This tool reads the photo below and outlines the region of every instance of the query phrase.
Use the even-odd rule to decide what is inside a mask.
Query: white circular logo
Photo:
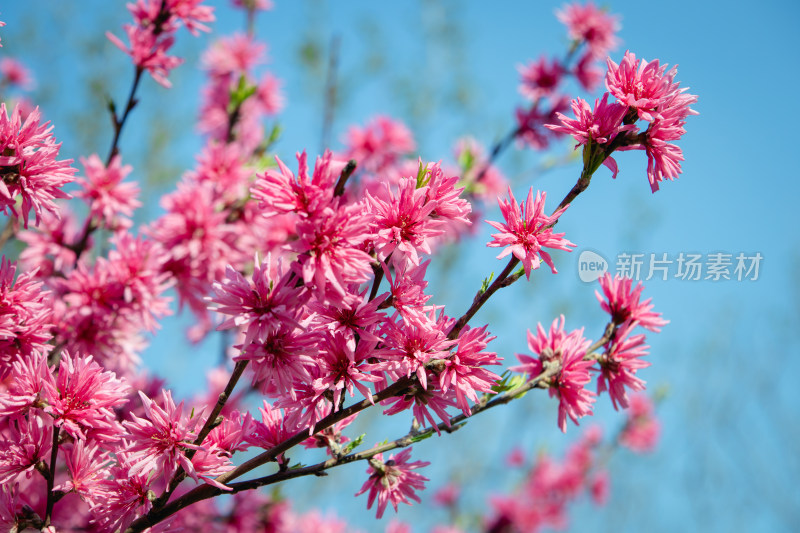
[[[596,252],[589,250],[583,250],[578,257],[578,272],[580,280],[587,283],[594,282],[606,273],[608,269],[608,261]]]

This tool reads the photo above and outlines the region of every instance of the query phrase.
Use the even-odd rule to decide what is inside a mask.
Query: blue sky
[[[594,286],[578,280],[577,253],[591,248],[612,261],[620,253],[760,253],[763,257],[758,281],[648,281],[645,293],[671,322],[660,335],[648,335],[653,366],[642,373],[651,386],[669,386],[669,395],[659,407],[665,436],[656,454],[642,458],[623,452],[612,458],[612,499],[603,510],[582,504],[576,508],[572,529],[624,530],[790,531],[800,525],[800,497],[795,480],[800,471],[800,420],[797,415],[798,295],[797,171],[794,129],[799,115],[793,97],[800,82],[796,43],[800,6],[794,2],[725,3],[676,1],[671,3],[607,2],[608,9],[622,16],[622,47],[611,55],[617,62],[626,48],[645,58],[679,65],[678,80],[700,98],[681,144],[685,157],[682,177],[650,194],[643,153],[623,153],[616,181],[603,167],[558,225],[578,247],[576,253],[557,255],[558,276],[543,272],[503,293],[475,318],[476,324],[489,322],[498,338],[495,349],[508,360],[525,349],[525,330],[565,312],[568,327],[586,326],[587,335],[600,335],[604,319],[594,297]],[[341,36],[341,106],[334,119],[334,138],[339,139],[348,126],[383,112],[407,121],[415,130],[423,159],[451,159],[451,145],[460,134],[471,134],[488,146],[508,129],[518,102],[516,65],[544,54],[562,54],[565,32],[552,13],[562,2],[459,3],[452,1],[391,3],[276,0],[277,8],[259,19],[257,34],[269,42],[272,72],[284,79],[289,105],[280,118],[284,133],[276,149],[284,160],[305,147],[312,153],[319,149],[322,93],[318,78],[298,65],[298,48],[308,37],[326,47],[333,35]],[[95,0],[55,4],[38,0],[1,6],[3,53],[24,60],[39,81],[37,95],[69,157],[80,157],[87,148],[105,153],[111,135],[100,103],[83,89],[99,67],[110,69],[103,85],[117,101],[123,97],[132,72],[125,59],[102,35],[107,28],[117,32],[128,16],[121,4]],[[565,438],[555,429],[554,404],[542,394],[533,394],[500,415],[474,420],[458,434],[418,444],[414,456],[436,462],[427,472],[434,490],[455,473],[471,480],[466,498],[479,505],[487,493],[511,487],[496,458],[521,441],[532,451],[543,447],[560,451],[578,432],[571,426]],[[183,121],[181,140],[157,155],[161,166],[176,169],[173,179],[193,164],[193,152],[202,144],[192,127],[201,77],[194,69],[199,52],[211,39],[182,37],[177,46],[188,62],[174,73],[171,92],[145,79],[140,106],[121,142],[140,181],[154,156],[147,139],[152,117],[166,109]],[[168,320],[145,358],[163,374],[186,374],[175,386],[185,395],[202,382],[202,368],[215,362],[217,342],[209,342],[200,352],[186,345],[179,329],[189,317]],[[436,295],[457,315],[489,270],[502,268],[487,247],[488,226],[457,256],[454,269],[435,273]],[[535,176],[540,155],[514,149],[499,160],[520,195],[530,186],[547,190],[552,202],[566,194],[580,172],[576,163]],[[362,483],[364,467],[357,465],[333,473],[316,487],[298,485],[367,531],[375,526],[363,500],[349,497]],[[215,31],[226,35],[241,28],[243,18],[224,2],[210,2],[220,7]],[[418,507],[403,509],[400,518],[425,525],[445,517]],[[610,429],[622,419],[604,405],[596,416]],[[374,442],[395,435],[396,428],[367,435]],[[82,133],[74,117],[87,116],[89,133]],[[462,88],[468,93],[466,106],[452,104]],[[154,195],[144,217],[158,214]],[[567,153],[572,146],[566,141],[555,153]],[[81,139],[102,139],[93,149]],[[383,66],[369,71],[370,58]]]

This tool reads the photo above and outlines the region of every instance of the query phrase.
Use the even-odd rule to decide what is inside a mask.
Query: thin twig
[[[226,484],[232,490],[223,490],[210,485],[201,485],[159,510],[154,510],[133,522],[125,533],[134,533],[142,531],[169,516],[194,503],[223,494],[228,494],[248,490],[302,476],[317,475],[330,468],[360,460],[366,460],[378,454],[398,448],[406,447],[436,431],[450,431],[468,418],[462,413],[433,427],[420,431],[412,432],[398,439],[372,448],[368,450],[341,457],[333,457],[323,462],[307,467],[281,470],[275,474],[243,482]],[[528,381],[520,387],[497,395],[492,399],[473,406],[472,417],[476,414],[507,403],[522,396],[533,388],[547,386],[543,383],[558,372],[559,365],[551,365],[544,372]],[[286,445],[298,435],[265,453],[277,458],[276,448],[284,448],[283,451],[307,438],[308,432],[301,432],[299,441],[290,445]],[[224,474],[216,478],[217,482],[224,483],[246,472],[233,475]],[[324,423],[323,419],[315,428]]]

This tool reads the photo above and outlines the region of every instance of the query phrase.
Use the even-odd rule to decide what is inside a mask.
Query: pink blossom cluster
[[[632,53],[626,52],[619,65],[608,58],[608,69],[605,79],[607,91],[601,99],[597,99],[593,107],[583,99],[578,98],[572,101],[571,105],[575,118],[570,118],[561,113],[556,113],[561,124],[546,124],[551,131],[573,135],[579,146],[584,146],[584,161],[588,161],[592,171],[601,163],[608,167],[616,178],[618,170],[616,162],[610,155],[617,150],[645,150],[648,160],[647,175],[653,193],[659,189],[659,183],[665,179],[674,180],[681,172],[682,150],[673,142],[680,139],[685,132],[684,125],[688,116],[698,114],[689,106],[697,102],[697,96],[689,94],[675,80],[676,66],[669,70],[657,60],[649,62],[639,59]],[[647,124],[643,132],[637,124],[640,119]],[[613,96],[617,101],[609,103],[609,96]]]
[[[108,39],[132,58],[134,64],[139,72],[147,70],[156,82],[167,88],[171,87],[171,82],[167,79],[170,71],[182,63],[182,59],[167,54],[174,44],[176,31],[183,25],[194,35],[198,35],[200,31],[211,31],[206,24],[214,21],[213,8],[202,4],[203,0],[137,0],[127,6],[134,19],[134,23],[122,26],[130,44],[126,45],[120,38],[110,32],[105,33]]]
[[[636,392],[645,390],[645,382],[636,375],[638,371],[651,365],[641,358],[649,355],[643,334],[631,335],[637,325],[656,332],[668,322],[652,310],[651,299],[640,302],[642,285],[633,288],[630,278],[613,278],[607,273],[599,281],[603,294],[596,293],[601,306],[611,317],[605,336],[595,346],[583,337],[583,328],[566,333],[564,315],[554,321],[548,332],[539,323],[536,334],[528,331],[528,347],[535,355],[516,354],[521,364],[510,369],[534,376],[543,376],[550,395],[559,399],[558,425],[565,433],[567,416],[577,425],[579,418],[593,413],[592,407],[598,395],[607,391],[615,409],[629,407],[628,390]],[[596,393],[586,388],[592,379],[591,372],[597,372]]]
[[[525,202],[519,205],[510,188],[508,192],[509,200],[497,198],[505,223],[486,221],[501,233],[492,234],[493,239],[487,246],[505,248],[496,258],[500,259],[510,254],[523,263],[526,278],[530,279],[531,271],[539,268],[541,262],[546,263],[555,275],[557,271],[550,254],[541,248],[549,248],[568,251],[576,245],[564,238],[565,233],[554,233],[552,228],[568,206],[561,207],[551,215],[545,215],[544,210],[546,194],[538,191],[534,199],[532,187],[529,191]]]
[[[527,107],[520,107],[516,110],[517,126],[515,136],[535,149],[542,150],[547,148],[552,137],[564,132],[544,129],[545,124],[552,123],[559,114],[566,110],[569,98],[565,92],[565,83],[569,77],[574,77],[582,89],[590,92],[594,91],[602,78],[602,71],[598,65],[618,43],[616,34],[619,30],[618,17],[599,9],[591,1],[584,5],[576,3],[567,5],[557,12],[557,17],[567,28],[567,34],[572,43],[565,58],[541,56],[538,60],[518,66],[521,82],[518,90],[531,104]]]
[[[37,225],[45,212],[58,215],[55,199],[71,197],[61,189],[66,184],[72,181],[76,169],[71,167],[72,160],[57,160],[61,145],[55,141],[50,123],[40,124],[41,117],[38,107],[23,119],[21,107],[17,104],[9,116],[5,103],[0,103],[0,211],[22,219],[23,225],[27,228],[31,210],[35,213]],[[21,197],[21,202],[18,206],[17,196]]]
[[[449,422],[448,407],[455,406],[469,414],[468,400],[477,401],[477,394],[489,391],[497,376],[483,367],[500,362],[494,353],[485,351],[491,337],[485,328],[463,330],[457,338],[448,338],[453,321],[436,306],[427,305],[424,256],[431,254],[431,242],[447,224],[468,224],[469,204],[460,198],[456,178],[447,176],[438,165],[419,169],[417,177],[402,178],[397,188],[386,186],[383,197],[368,195],[357,202],[354,195],[334,193],[344,165],[328,153],[317,159],[311,171],[305,153],[298,155],[299,170],[297,176],[278,159],[279,170],[261,173],[251,191],[265,217],[286,216],[295,236],[263,261],[256,258],[252,277],[244,277],[234,268],[228,268],[225,281],[215,283],[211,309],[227,317],[219,329],[237,328],[241,340],[235,360],[249,360],[255,386],[276,401],[294,431],[340,409],[346,396],[358,393],[366,400],[401,378],[415,378],[419,383],[404,396],[388,401],[387,415],[411,409],[421,423],[437,424],[431,411],[443,422]],[[370,282],[378,283],[385,272],[390,292],[369,294]]]
[[[127,6],[135,21],[125,27],[131,46],[108,36],[132,57],[137,68],[127,107],[119,115],[112,109],[115,138],[108,158],[85,157],[75,196],[85,203],[83,223],[56,199],[70,198],[61,189],[77,171],[57,158],[59,147],[37,109],[25,113],[18,104],[10,115],[0,103],[0,210],[10,217],[2,242],[14,236],[24,245],[17,264],[2,256],[0,272],[0,526],[15,530],[123,532],[127,530],[279,531],[346,531],[349,526],[335,518],[292,512],[287,502],[248,490],[360,460],[370,464],[360,492],[380,519],[389,505],[417,503],[428,479],[417,471],[430,463],[411,460],[411,444],[539,387],[558,400],[558,427],[592,413],[597,395],[607,391],[615,408],[631,408],[621,442],[636,450],[652,449],[659,429],[647,402],[627,393],[645,389],[637,372],[648,365],[644,335],[631,333],[638,326],[657,332],[666,323],[629,279],[601,278],[600,304],[611,319],[602,338],[594,344],[580,330],[566,331],[564,317],[527,335],[531,355],[518,355],[517,374],[502,378],[492,370],[504,360],[488,347],[495,335],[469,322],[490,295],[545,264],[556,274],[556,259],[547,250],[569,251],[575,245],[553,229],[568,207],[568,197],[548,215],[543,191],[519,204],[512,192],[498,201],[504,222],[487,222],[497,231],[487,246],[502,248],[499,258],[510,256],[506,272],[478,292],[470,309],[458,319],[433,300],[428,273],[438,247],[463,237],[478,217],[472,205],[496,197],[507,185],[494,163],[499,147],[486,155],[478,142],[468,138],[457,143],[456,164],[422,163],[409,128],[380,114],[362,127],[350,127],[343,152],[326,151],[312,162],[305,151],[296,155],[296,167],[276,157],[274,165],[264,163],[274,137],[265,135],[263,123],[284,105],[277,80],[268,73],[256,83],[255,68],[264,61],[266,46],[248,34],[220,39],[202,58],[210,82],[204,92],[200,128],[207,138],[194,166],[160,202],[163,213],[139,231],[133,228],[140,192],[119,152],[121,129],[135,103],[139,78],[146,69],[161,85],[180,60],[167,54],[181,25],[196,35],[213,19],[212,9],[198,0],[139,0]],[[602,101],[603,117],[580,137],[587,146],[611,145],[621,138],[675,134],[691,103],[662,67],[633,69],[626,62],[606,85],[621,103]],[[158,379],[141,374],[139,356],[164,317],[172,312],[170,290],[197,318],[189,336],[198,341],[214,329],[227,332],[223,366],[210,374],[207,393],[182,402]],[[599,436],[592,433],[579,442],[561,465],[543,457],[534,467],[520,496],[541,503],[533,507],[516,498],[498,499],[489,527],[529,530],[565,524],[565,505],[588,486],[600,498],[606,486],[594,467]],[[538,126],[514,131],[514,136],[538,136],[543,115],[553,116],[565,105],[557,87],[569,72],[588,86],[590,75],[544,59],[522,73]],[[589,6],[568,8],[561,14],[578,49],[593,60],[614,44],[615,19]],[[373,408],[387,416],[408,413],[412,429],[406,436],[354,454],[363,439],[344,434],[361,411]],[[291,462],[294,446],[326,450],[324,462],[309,468]],[[265,463],[274,463],[274,473],[242,482],[238,477]],[[272,7],[269,1],[240,1],[249,14]],[[12,65],[0,73],[22,85],[24,71]],[[210,501],[211,495],[234,494],[221,508]],[[237,466],[234,457],[250,450],[257,457]],[[641,135],[633,123],[634,116],[651,124]],[[597,393],[587,390],[594,371],[598,376]],[[634,75],[647,89],[626,83]],[[245,400],[249,394],[258,396],[251,410]],[[27,229],[31,209],[38,227]],[[234,391],[240,377],[251,385]]]
[[[408,127],[400,121],[384,115],[377,115],[369,120],[363,127],[353,126],[348,129],[344,142],[345,150],[335,156],[344,160],[357,161],[357,167],[350,181],[359,184],[353,193],[360,198],[368,194],[377,197],[386,197],[388,189],[386,183],[392,188],[398,186],[401,179],[417,173],[420,161],[411,156],[417,145]],[[463,189],[462,196],[472,204],[472,209],[466,216],[471,223],[481,219],[480,212],[485,205],[494,203],[496,198],[507,186],[506,179],[486,155],[483,147],[474,137],[465,137],[456,141],[454,148],[455,165],[440,161],[438,165],[447,175],[458,176],[458,187]],[[447,224],[441,237],[435,238],[431,242],[448,241],[476,231],[475,225]]]
[[[485,532],[535,532],[550,528],[560,530],[568,528],[568,507],[584,494],[588,493],[596,505],[606,504],[609,488],[609,476],[598,458],[603,435],[598,426],[593,426],[582,435],[580,440],[570,446],[561,463],[546,453],[540,453],[526,474],[519,489],[512,494],[491,497],[493,512],[486,522]]]
[[[237,144],[244,153],[252,153],[264,140],[263,118],[277,115],[285,106],[285,98],[281,91],[281,81],[270,72],[266,72],[256,81],[254,71],[257,66],[265,63],[267,46],[248,35],[236,34],[216,41],[203,55],[203,63],[208,76],[208,82],[203,91],[198,127],[201,132],[208,135],[210,141]]]

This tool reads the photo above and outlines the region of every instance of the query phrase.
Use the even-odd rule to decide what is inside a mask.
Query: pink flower
[[[592,499],[595,504],[601,506],[606,504],[609,498],[610,486],[610,477],[608,471],[604,469],[597,471],[591,478],[589,481],[589,488]]]
[[[658,60],[649,62],[636,58],[634,54],[627,51],[619,65],[608,59],[608,72],[606,78],[606,86],[623,105],[636,111],[638,117],[650,123],[646,131],[635,142],[619,148],[625,150],[646,150],[648,161],[647,173],[652,192],[658,191],[658,182],[668,179],[672,180],[678,177],[681,172],[680,162],[684,160],[681,149],[670,142],[679,140],[685,132],[684,127],[687,116],[698,114],[689,106],[697,102],[697,96],[685,93],[686,89],[681,89],[680,84],[674,81],[677,71],[675,67],[666,73],[666,66],[660,66]]]
[[[215,17],[213,13],[214,9],[212,6],[201,5],[204,0],[165,0],[165,6],[171,15],[181,21],[186,28],[195,36],[199,35],[199,31],[210,32],[210,28],[204,24],[215,21]],[[158,4],[160,0],[150,0],[151,4]]]
[[[678,91],[678,84],[673,81],[677,71],[676,66],[666,73],[667,65],[661,66],[658,60],[649,62],[636,58],[635,54],[627,51],[619,65],[607,58],[608,70],[606,77],[606,87],[619,101],[622,105],[636,109],[640,118],[650,122],[659,117],[660,105],[663,99]]]
[[[28,69],[20,62],[11,58],[5,57],[0,60],[0,75],[4,78],[4,82],[11,86],[17,86],[23,89],[29,90],[33,87],[34,83],[33,79]]]
[[[633,322],[653,332],[660,332],[660,328],[669,322],[661,318],[661,314],[652,311],[653,306],[650,298],[640,304],[641,293],[644,288],[641,282],[632,290],[632,279],[617,276],[612,278],[610,273],[606,273],[599,281],[603,294],[602,296],[599,291],[595,291],[596,296],[603,310],[610,314],[615,324],[622,324],[627,321]]]
[[[297,240],[288,246],[298,254],[297,261],[292,264],[293,271],[320,297],[340,298],[347,293],[346,287],[350,284],[359,284],[370,279],[373,275],[371,265],[373,258],[363,250],[363,244],[369,234],[369,219],[364,213],[363,204],[347,204],[340,200],[337,204],[314,213],[314,216],[300,220],[297,224]]]
[[[445,393],[451,387],[455,390],[457,405],[466,416],[472,415],[467,399],[477,403],[478,399],[477,393],[489,393],[501,377],[483,367],[487,365],[499,365],[502,359],[497,357],[497,353],[484,351],[489,343],[496,338],[486,331],[487,326],[480,328],[471,328],[467,326],[460,333],[458,339],[458,348],[450,357],[445,360],[444,368],[438,376],[440,386]]]
[[[147,475],[131,475],[122,468],[112,468],[110,478],[100,481],[99,496],[96,496],[91,507],[92,521],[100,526],[103,531],[125,531],[135,518],[149,511],[152,507],[152,501],[156,496],[150,489],[152,479]]]
[[[243,425],[246,429],[245,440],[250,444],[268,450],[274,447],[292,436],[294,432],[286,423],[282,411],[278,408],[271,405],[264,399],[262,407],[258,409],[261,416],[261,422],[252,419],[249,413],[245,416]],[[282,454],[275,459],[280,463],[284,463],[284,455]]]
[[[114,247],[108,254],[109,266],[113,274],[114,281],[122,287],[122,309],[117,308],[120,315],[130,313],[136,317],[135,321],[145,330],[155,332],[158,327],[158,320],[171,314],[170,303],[173,298],[164,296],[165,291],[172,286],[172,281],[162,268],[168,256],[159,243],[140,236],[136,237],[124,231],[113,236],[110,240]]]
[[[377,518],[381,518],[388,503],[391,503],[396,512],[400,503],[411,504],[410,500],[422,502],[415,492],[425,488],[424,483],[429,479],[413,471],[431,463],[421,461],[409,462],[411,451],[410,447],[395,455],[391,455],[387,461],[383,461],[383,454],[377,454],[370,461],[370,466],[367,471],[370,476],[356,495],[357,496],[369,491],[367,509],[371,508],[377,496]]]
[[[280,173],[268,168],[263,175],[258,175],[256,182],[251,190],[253,197],[259,201],[259,207],[264,211],[264,215],[294,213],[309,217],[332,205],[334,186],[344,166],[344,162],[333,159],[333,155],[328,151],[322,158],[317,158],[312,175],[308,175],[307,154],[303,152],[296,155],[299,165],[297,178],[280,159],[276,157]]]
[[[166,88],[171,88],[171,83],[167,78],[171,70],[183,63],[182,59],[174,56],[170,56],[166,53],[172,46],[175,38],[170,34],[157,35],[152,28],[128,24],[123,27],[130,42],[130,47],[126,46],[120,39],[110,32],[106,32],[106,37],[121,50],[130,56],[137,67],[147,70],[156,82]]]
[[[199,183],[207,181],[213,183],[220,195],[229,201],[235,201],[247,192],[251,172],[245,165],[245,158],[240,146],[236,144],[228,144],[211,140],[207,143],[197,157],[197,168],[186,175],[188,179]]]
[[[113,230],[129,228],[132,224],[130,220],[134,210],[142,205],[137,199],[140,189],[134,182],[121,183],[133,168],[129,165],[121,166],[121,158],[118,154],[112,158],[110,165],[107,168],[97,155],[93,154],[87,159],[81,157],[81,161],[86,171],[86,179],[79,178],[77,181],[83,189],[77,196],[83,198],[89,206],[91,216],[96,217],[100,226]]]
[[[446,426],[450,427],[450,416],[446,409],[456,405],[452,399],[455,395],[451,389],[447,394],[437,388],[432,379],[426,389],[418,384],[412,385],[404,395],[384,400],[381,405],[391,405],[382,412],[386,415],[393,415],[411,408],[414,417],[424,428],[429,424],[440,435],[439,425],[431,412],[432,410]]]
[[[409,378],[413,373],[418,377],[424,391],[428,387],[426,363],[436,359],[447,359],[451,348],[456,345],[457,341],[448,339],[445,330],[446,324],[441,321],[435,321],[426,315],[422,320],[409,319],[408,323],[401,322],[387,321],[381,331],[384,347],[375,351],[375,355],[387,361],[394,362],[392,369],[397,375],[403,375]],[[448,385],[455,376],[451,374]]]
[[[216,328],[222,330],[238,327],[245,329],[244,346],[256,341],[264,341],[269,333],[287,326],[300,327],[298,312],[308,297],[296,284],[297,279],[292,274],[283,274],[280,262],[276,266],[269,254],[263,267],[257,255],[254,261],[252,281],[246,279],[236,270],[229,265],[226,270],[226,281],[214,283],[215,296],[207,299],[211,304],[208,309],[230,316]],[[276,269],[275,275],[271,272]]]
[[[645,389],[645,382],[635,376],[638,370],[650,366],[651,363],[638,359],[647,355],[648,346],[644,344],[646,336],[642,335],[629,336],[635,326],[636,322],[631,321],[619,328],[612,339],[606,345],[606,354],[598,361],[600,365],[600,373],[598,377],[597,390],[598,395],[607,390],[615,410],[621,405],[624,409],[628,407],[628,398],[626,388],[635,391],[641,391]]]
[[[366,372],[365,364],[368,358],[375,356],[374,344],[363,340],[353,347],[346,336],[339,334],[325,336],[320,345],[320,351],[315,363],[319,366],[319,376],[313,382],[313,387],[320,396],[329,391],[332,395],[332,402],[336,411],[341,404],[342,395],[346,391],[352,398],[354,387],[367,399],[372,401],[372,392],[364,383],[381,381],[380,377]]]
[[[167,79],[169,71],[182,63],[182,59],[167,55],[167,51],[173,46],[175,32],[182,23],[193,35],[198,35],[199,31],[211,31],[204,23],[214,21],[213,8],[201,5],[203,0],[139,0],[127,6],[133,16],[135,24],[127,24],[123,26],[131,44],[128,48],[121,40],[110,32],[106,33],[107,38],[124,52],[132,57],[134,63],[138,68],[147,70],[156,82],[167,88],[172,85]]]
[[[627,111],[627,107],[616,103],[607,104],[608,93],[604,93],[602,100],[596,99],[594,111],[584,99],[578,98],[572,101],[571,105],[576,118],[571,119],[560,113],[556,114],[562,125],[547,124],[544,126],[554,131],[571,135],[579,142],[576,146],[596,144],[610,145],[619,134],[636,129],[635,125],[624,125],[623,120]],[[614,179],[618,171],[616,162],[609,154],[602,162],[612,171]]]
[[[515,446],[506,456],[505,460],[505,464],[510,467],[515,468],[521,467],[525,464],[526,458],[524,452],[520,446]]]
[[[204,298],[211,290],[212,283],[223,278],[227,265],[247,261],[253,257],[252,252],[246,255],[239,251],[237,244],[242,232],[226,221],[228,213],[219,207],[214,184],[205,181],[200,183],[184,179],[177,185],[177,190],[163,197],[161,204],[167,212],[153,224],[148,233],[169,253],[162,269],[175,278],[181,306],[187,304],[199,316],[206,320],[207,304]]]
[[[353,284],[342,298],[324,303],[312,298],[308,309],[313,312],[311,322],[314,328],[325,331],[331,334],[340,334],[344,336],[349,344],[354,347],[359,340],[378,343],[383,340],[375,334],[377,329],[386,319],[385,314],[377,309],[382,305],[384,298],[380,296],[369,301],[366,288],[361,292],[356,292],[358,287]]]
[[[56,160],[61,145],[56,143],[48,123],[40,124],[40,114],[38,108],[31,112],[23,123],[19,105],[15,106],[10,118],[4,102],[0,106],[0,211],[5,212],[11,211],[14,215],[23,219],[24,227],[27,228],[30,211],[35,211],[37,224],[44,210],[57,214],[59,210],[53,200],[59,198],[71,198],[60,189],[72,180],[76,169],[71,167],[72,160]],[[21,207],[15,206],[18,193],[22,198]]]
[[[310,381],[309,367],[317,365],[314,358],[318,353],[319,333],[312,331],[307,331],[301,327],[296,328],[290,325],[282,325],[274,329],[266,330],[265,334],[255,339],[248,344],[241,345],[241,353],[234,357],[234,361],[251,360],[250,368],[253,373],[253,386],[258,385],[263,394],[289,395],[293,400],[296,396],[295,387],[296,381]]]
[[[409,129],[402,123],[385,116],[379,115],[370,120],[364,128],[351,127],[348,132],[346,142],[347,148],[345,154],[345,159],[356,159],[359,169],[374,173],[378,173],[395,164],[402,157],[412,152],[416,147],[413,137]]]
[[[573,70],[574,75],[583,88],[589,92],[594,92],[597,86],[604,77],[604,71],[596,66],[596,57],[588,50],[579,60]]]
[[[93,439],[105,441],[118,441],[122,435],[122,429],[112,408],[126,404],[129,387],[117,378],[113,372],[107,372],[90,356],[82,357],[63,352],[56,382],[46,381],[44,385],[44,397],[49,405],[46,410],[54,419],[54,426],[62,428],[75,439],[87,439],[90,435]]]
[[[630,405],[628,413],[628,419],[620,437],[620,443],[624,446],[637,453],[646,453],[654,450],[660,437],[660,423],[655,416],[653,403],[645,394],[637,394],[630,397]]]
[[[681,172],[680,162],[684,160],[682,150],[670,142],[679,140],[685,132],[684,126],[686,116],[698,114],[688,106],[698,101],[695,95],[677,94],[662,100],[660,118],[656,118],[650,125],[645,133],[646,140],[643,147],[646,151],[648,159],[647,173],[652,192],[659,190],[658,183],[666,179],[672,180],[677,178]],[[641,149],[643,146],[633,146],[629,149]]]
[[[63,206],[59,215],[45,211],[42,215],[39,226],[34,230],[21,230],[18,235],[19,240],[27,244],[20,254],[20,264],[25,270],[36,273],[36,277],[40,279],[48,278],[56,272],[67,274],[72,270],[76,262],[75,247],[80,240],[82,232],[73,213]],[[94,243],[91,237],[87,241],[87,249],[91,250]]]
[[[531,187],[526,201],[522,205],[518,204],[510,188],[508,189],[509,200],[498,199],[501,211],[505,219],[505,224],[486,220],[486,222],[502,233],[492,234],[493,240],[486,245],[490,247],[507,247],[496,257],[500,259],[512,253],[518,259],[523,263],[526,276],[529,280],[531,271],[539,268],[540,260],[545,262],[551,269],[553,273],[558,273],[549,254],[541,248],[545,247],[568,251],[576,245],[563,238],[564,233],[554,233],[552,227],[568,206],[564,206],[548,217],[544,212],[546,193],[538,192],[534,201]]]
[[[521,84],[518,91],[527,98],[535,102],[540,99],[553,95],[557,88],[565,70],[558,59],[554,58],[548,63],[547,59],[543,54],[538,61],[523,65],[517,66],[521,77]]]
[[[567,96],[556,97],[551,98],[551,103],[549,108],[541,109],[542,105],[531,105],[528,109],[521,108],[517,108],[515,112],[518,130],[517,128],[516,136],[519,140],[537,150],[545,150],[548,146],[551,138],[561,136],[559,132],[544,128],[545,124],[553,123],[558,120],[557,114],[566,110],[569,100]]]
[[[391,270],[385,263],[381,263],[382,267],[390,286],[390,299],[392,307],[399,312],[405,323],[409,324],[411,319],[424,320],[425,313],[429,311],[429,307],[424,304],[432,297],[424,293],[428,283],[424,278],[430,259],[418,266],[408,263],[395,266],[395,273],[393,277]]]
[[[400,182],[397,196],[386,184],[386,200],[367,194],[367,205],[374,217],[371,230],[375,234],[374,245],[380,259],[385,261],[391,254],[393,262],[397,264],[407,261],[415,265],[420,265],[420,253],[431,254],[431,240],[442,233],[443,221],[434,219],[431,216],[438,204],[427,197],[427,187],[418,187],[415,178],[403,178]]]
[[[435,492],[433,496],[433,502],[438,505],[446,507],[450,507],[455,506],[460,495],[460,490],[459,486],[453,483],[449,483]]]
[[[53,426],[49,424],[39,416],[32,416],[28,418],[20,417],[8,423],[8,431],[0,437],[0,485],[9,484],[23,475],[27,478],[31,477],[38,463],[44,460],[49,461],[53,437]]]
[[[99,451],[98,445],[90,446],[82,439],[77,439],[68,449],[65,457],[69,478],[59,485],[55,486],[53,490],[59,490],[65,492],[73,491],[90,503],[103,495],[102,485],[101,481],[107,478],[109,474],[108,467],[110,460],[106,453]]]
[[[35,352],[42,353],[49,351],[46,344],[53,336],[50,332],[52,317],[51,293],[42,290],[42,282],[35,280],[33,273],[29,272],[21,273],[16,277],[17,265],[3,256],[0,262],[0,377],[4,377],[8,372],[16,356],[28,356]]]
[[[509,369],[513,371],[528,373],[530,377],[538,376],[552,364],[558,363],[558,370],[549,382],[550,397],[557,396],[559,400],[558,425],[562,431],[566,433],[566,421],[567,415],[577,426],[579,417],[593,414],[592,405],[595,400],[595,394],[585,389],[585,385],[592,381],[588,369],[595,363],[591,360],[587,361],[583,360],[590,342],[583,337],[583,329],[571,331],[568,335],[564,331],[564,315],[554,321],[548,334],[540,324],[537,327],[537,336],[528,331],[528,347],[538,357],[516,354],[522,364]]]
[[[33,416],[28,414],[31,409],[43,409],[43,390],[46,384],[55,387],[54,378],[47,364],[46,357],[43,353],[34,352],[28,356],[16,358],[11,365],[10,376],[6,390],[0,393],[0,416],[15,418],[27,416],[29,418]]]
[[[162,408],[140,391],[139,396],[143,402],[146,420],[131,413],[131,421],[122,422],[130,434],[124,436],[129,443],[125,457],[129,477],[154,475],[170,481],[179,464],[189,476],[195,477],[194,467],[184,453],[188,450],[200,450],[204,448],[193,444],[196,434],[195,429],[203,419],[196,412],[193,417],[188,419],[183,414],[183,402],[176,406],[169,391],[162,390]]]
[[[286,98],[281,91],[282,81],[270,73],[266,73],[258,83],[255,98],[264,114],[270,116],[278,114],[286,105]]]
[[[596,7],[590,0],[586,5],[582,6],[576,3],[564,6],[563,10],[556,12],[558,20],[567,26],[569,38],[577,41],[586,42],[589,48],[596,57],[604,56],[610,50],[617,46],[618,40],[614,34],[619,30],[619,17],[608,14],[603,10]]]
[[[256,41],[252,37],[242,34],[236,34],[229,37],[224,37],[215,42],[213,46],[204,53],[202,59],[203,67],[209,71],[212,76],[224,76],[248,72],[256,66],[266,61],[266,44]]]
[[[446,174],[438,162],[430,166],[426,166],[422,168],[423,175],[422,179],[427,188],[428,199],[435,202],[436,206],[431,216],[437,219],[442,219],[450,223],[457,223],[469,225],[473,222],[469,218],[472,210],[471,205],[466,199],[460,198],[465,188],[457,186],[461,180],[458,176]]]

